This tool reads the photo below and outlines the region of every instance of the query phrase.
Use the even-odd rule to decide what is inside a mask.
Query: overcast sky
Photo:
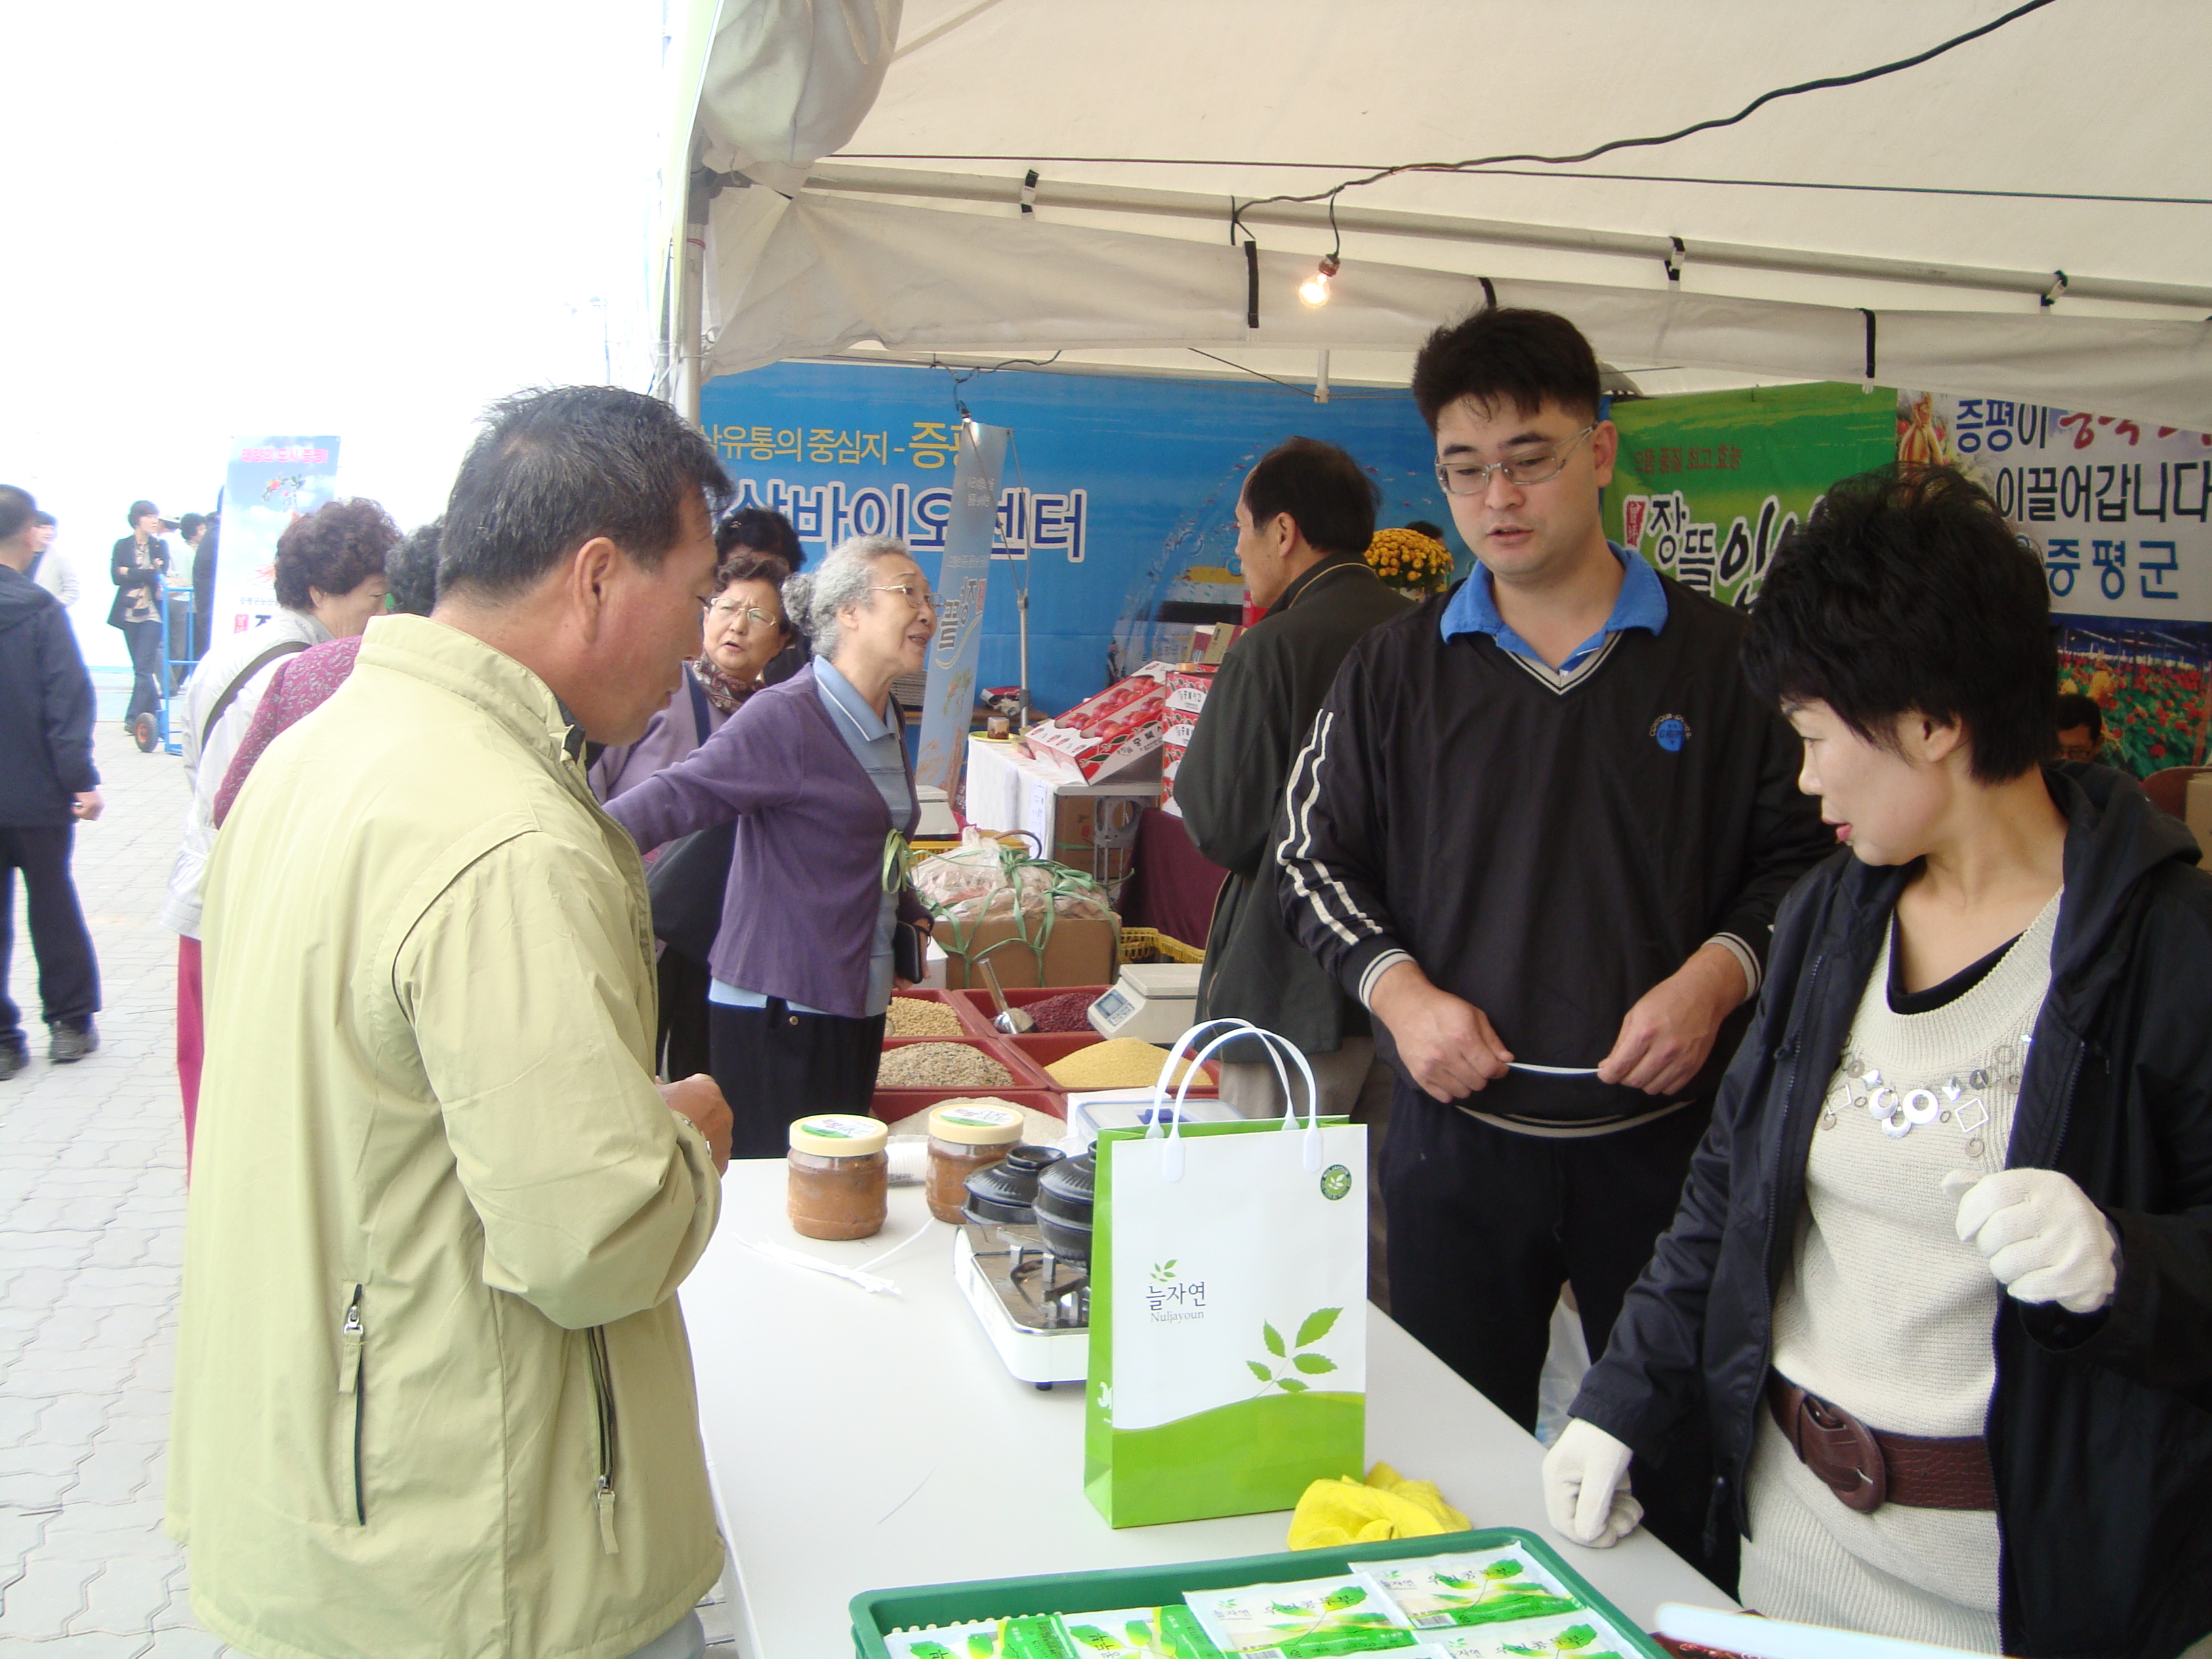
[[[0,7],[0,59],[12,72],[0,182],[15,229],[0,279],[5,395],[0,401],[0,481],[27,487],[55,514],[85,587],[75,617],[89,661],[125,662],[121,635],[106,627],[106,553],[134,497],[151,497],[169,517],[212,507],[233,434],[338,434],[342,492],[383,501],[404,528],[439,513],[475,416],[491,398],[527,385],[604,380],[642,385],[652,349],[646,252],[663,124],[660,0],[392,0],[374,6],[243,4],[242,0],[81,4],[21,0]]]

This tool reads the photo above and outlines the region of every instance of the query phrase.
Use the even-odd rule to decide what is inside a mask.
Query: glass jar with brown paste
[[[968,1176],[1000,1160],[1021,1138],[1026,1119],[1019,1108],[990,1097],[945,1101],[930,1112],[927,1200],[931,1213],[939,1220],[956,1224],[963,1221]]]
[[[872,1237],[884,1227],[887,1212],[886,1125],[876,1119],[842,1115],[821,1115],[799,1119],[790,1125],[787,1211],[793,1229],[802,1236],[823,1240],[852,1240]]]

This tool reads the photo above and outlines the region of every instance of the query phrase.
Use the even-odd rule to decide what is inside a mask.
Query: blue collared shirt
[[[1668,616],[1668,599],[1658,574],[1644,558],[1608,540],[1607,546],[1624,567],[1624,578],[1613,610],[1600,629],[1574,649],[1554,672],[1562,677],[1574,673],[1616,633],[1638,627],[1657,636],[1663,629]],[[1443,612],[1440,623],[1441,637],[1448,642],[1458,635],[1478,632],[1489,635],[1501,649],[1548,668],[1538,653],[1504,621],[1495,605],[1492,574],[1480,562]]]

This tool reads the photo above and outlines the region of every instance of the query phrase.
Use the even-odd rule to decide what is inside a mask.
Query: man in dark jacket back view
[[[1249,473],[1236,508],[1238,555],[1251,600],[1267,614],[1231,647],[1215,678],[1176,781],[1176,799],[1195,847],[1229,873],[1216,900],[1199,994],[1199,1018],[1240,1018],[1286,1037],[1310,1058],[1324,1113],[1355,1115],[1370,1127],[1371,1158],[1387,1129],[1390,1084],[1388,1066],[1377,1061],[1367,1015],[1287,933],[1274,893],[1279,873],[1273,833],[1290,769],[1342,660],[1363,634],[1413,608],[1379,580],[1364,558],[1375,526],[1376,489],[1351,455],[1334,446],[1298,436],[1270,451]],[[1273,1116],[1286,1109],[1274,1068],[1261,1053],[1223,1049],[1222,1098],[1247,1117]],[[1379,1201],[1371,1230],[1370,1285],[1386,1306]]]
[[[51,1060],[63,1064],[81,1059],[99,1045],[94,1018],[100,1004],[97,966],[70,872],[75,823],[97,817],[102,806],[90,748],[94,697],[68,617],[58,600],[24,574],[33,559],[33,498],[21,489],[0,485],[0,1081],[14,1077],[27,1062],[27,1045],[6,982],[12,945],[13,887],[15,870],[23,873]]]
[[[1291,766],[1346,653],[1368,629],[1410,611],[1410,602],[1383,586],[1364,560],[1375,522],[1375,487],[1346,452],[1312,439],[1293,438],[1263,457],[1248,476],[1237,504],[1238,553],[1250,599],[1266,614],[1229,652],[1210,690],[1176,780],[1176,799],[1197,849],[1231,872],[1217,900],[1200,985],[1199,1018],[1241,1018],[1285,1036],[1313,1060],[1325,1113],[1350,1111],[1369,1075],[1374,1049],[1366,1015],[1289,935],[1276,902],[1273,829]],[[1248,1116],[1278,1115],[1285,1109],[1272,1064],[1230,1064],[1223,1077],[1223,1097]]]

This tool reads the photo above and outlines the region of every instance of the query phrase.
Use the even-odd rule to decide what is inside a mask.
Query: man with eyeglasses
[[[1400,1072],[1378,1181],[1388,1208],[1393,1316],[1508,1413],[1533,1429],[1553,1306],[1569,1280],[1590,1352],[1601,1352],[1625,1296],[1668,1224],[1760,970],[1776,905],[1833,841],[1796,785],[1798,746],[1775,710],[1752,696],[1737,665],[1741,617],[1667,579],[1603,535],[1600,501],[1618,448],[1591,347],[1567,319],[1541,312],[1491,308],[1433,334],[1417,359],[1412,390],[1437,443],[1437,477],[1479,566],[1465,582],[1365,637],[1346,660],[1291,777],[1281,830],[1279,893],[1291,931],[1373,1015]],[[1636,1479],[1656,1533],[1726,1583],[1734,1563],[1702,1555],[1705,1475],[1693,1446]]]

